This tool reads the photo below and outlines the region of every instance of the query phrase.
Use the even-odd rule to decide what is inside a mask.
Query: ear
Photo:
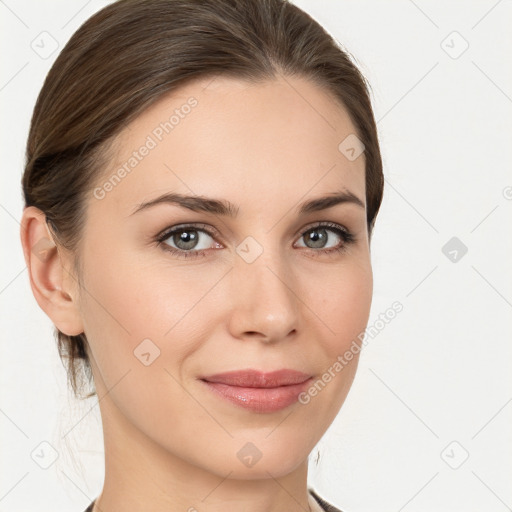
[[[60,331],[68,335],[78,335],[84,331],[78,303],[78,284],[77,279],[72,273],[71,259],[61,247],[57,248],[46,222],[46,217],[44,213],[33,205],[25,208],[23,212],[20,231],[20,236],[33,294],[39,305]]]

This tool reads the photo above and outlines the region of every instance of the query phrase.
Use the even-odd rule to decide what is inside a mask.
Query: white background
[[[455,1],[397,0],[334,1],[296,0],[296,4],[317,19],[352,55],[371,84],[383,156],[386,181],[383,204],[377,220],[372,246],[375,286],[369,326],[398,299],[405,309],[365,345],[354,385],[338,417],[319,444],[320,465],[310,464],[310,486],[345,512],[394,511],[500,512],[512,509],[512,376],[512,264],[512,148],[512,2],[508,0]],[[20,181],[30,117],[45,76],[62,47],[82,22],[110,2],[102,1],[5,1],[0,2],[0,36],[3,50],[0,81],[2,187],[0,193],[1,252],[0,281],[1,382],[0,413],[1,452],[0,511],[82,511],[99,494],[103,481],[103,446],[97,398],[76,404],[67,388],[65,371],[59,360],[51,322],[39,308],[32,294],[19,238],[22,199]],[[35,53],[30,44],[45,30],[59,43],[59,49],[45,60]],[[55,464],[43,470],[30,455],[35,450],[47,450],[46,440],[59,453]],[[441,250],[454,236],[467,247],[467,253],[453,262]]]

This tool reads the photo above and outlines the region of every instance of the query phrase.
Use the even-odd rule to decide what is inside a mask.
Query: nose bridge
[[[241,335],[245,332],[258,333],[269,340],[283,338],[291,331],[297,327],[299,309],[298,298],[293,291],[294,285],[292,279],[289,264],[277,243],[270,242],[273,236],[269,235],[265,237],[260,236],[257,241],[254,237],[248,237],[237,246],[237,253],[232,274],[234,307],[232,318],[232,328],[237,331],[237,335]]]

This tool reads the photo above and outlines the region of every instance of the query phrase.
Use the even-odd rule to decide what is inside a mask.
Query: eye
[[[345,228],[333,223],[328,222],[320,223],[306,230],[300,238],[305,240],[305,245],[301,246],[315,250],[312,252],[328,253],[345,251],[348,245],[355,242],[355,237]]]
[[[214,233],[202,227],[194,225],[188,226],[180,226],[174,227],[163,232],[157,239],[159,244],[163,245],[163,249],[183,257],[193,257],[206,254],[203,251],[212,247],[212,242],[208,240],[213,238]],[[222,247],[219,243],[217,247]]]

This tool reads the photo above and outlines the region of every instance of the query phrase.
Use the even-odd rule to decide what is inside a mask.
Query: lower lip
[[[207,385],[210,390],[227,400],[237,405],[255,412],[266,413],[274,412],[288,407],[298,400],[298,395],[307,388],[312,378],[310,378],[302,383],[293,385],[282,386],[273,388],[265,388],[243,387],[233,386],[221,383],[215,383],[206,381],[202,381]]]

